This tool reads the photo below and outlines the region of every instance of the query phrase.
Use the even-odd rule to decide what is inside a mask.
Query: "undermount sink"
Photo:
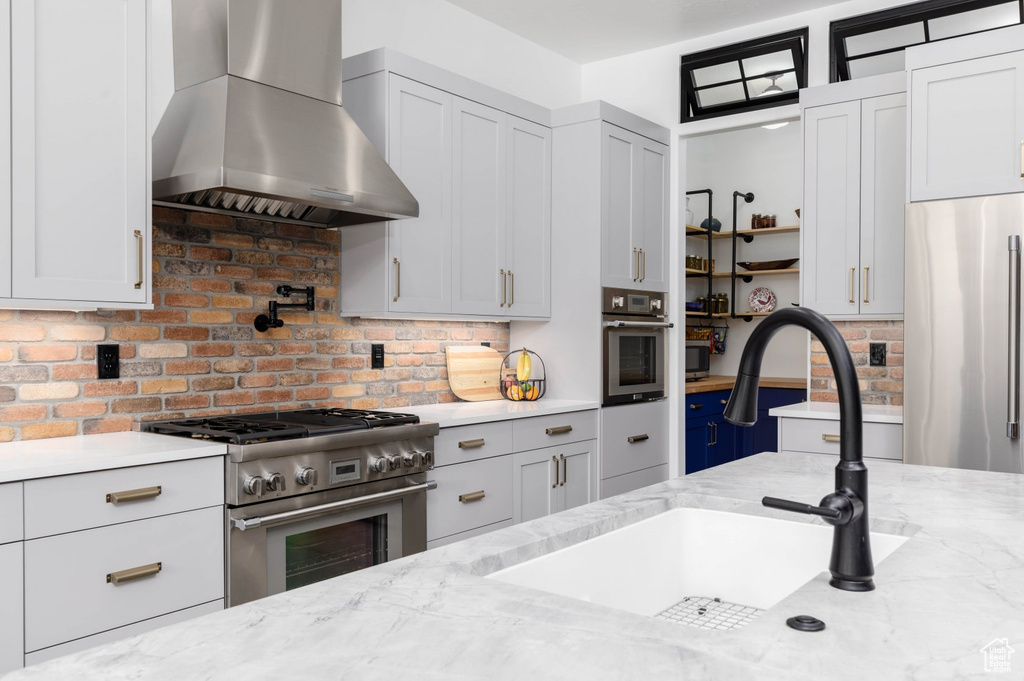
[[[495,579],[647,616],[665,616],[664,612],[685,601],[693,601],[695,609],[716,606],[701,605],[696,599],[719,599],[729,605],[736,604],[747,609],[768,610],[819,574],[828,570],[833,531],[832,526],[697,508],[678,508],[580,543],[488,575]],[[907,537],[871,532],[871,548],[876,566],[904,543]],[[732,628],[723,625],[703,628]]]

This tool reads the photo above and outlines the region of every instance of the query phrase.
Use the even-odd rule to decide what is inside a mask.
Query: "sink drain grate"
[[[656,615],[657,618],[702,629],[721,630],[728,630],[745,626],[761,614],[763,610],[749,606],[726,602],[716,598],[690,596]]]

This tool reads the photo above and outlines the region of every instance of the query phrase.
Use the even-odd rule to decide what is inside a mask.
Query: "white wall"
[[[342,23],[343,56],[347,57],[381,47],[389,47],[429,63],[549,108],[558,108],[580,102],[581,66],[565,58],[443,0],[344,0]],[[152,0],[153,23],[152,30],[152,127],[157,125],[173,93],[173,61],[171,37],[171,0]]]
[[[737,198],[738,229],[749,229],[751,213],[776,214],[779,226],[798,224],[794,209],[800,206],[802,178],[802,139],[800,123],[795,122],[774,131],[756,127],[688,139],[685,143],[687,184],[689,189],[713,189],[714,216],[721,220],[723,233],[730,231],[732,224],[732,195],[734,191],[753,192],[756,200],[749,204]],[[807,371],[807,334],[797,328],[780,331],[769,346],[764,359],[764,375],[804,378]],[[737,261],[761,261],[797,257],[799,253],[799,233],[756,237],[749,243],[737,242]],[[736,311],[749,310],[748,295],[755,287],[764,286],[776,293],[779,309],[799,301],[799,276],[794,274],[754,278],[750,284],[737,280]],[[712,358],[712,374],[735,375],[747,339],[760,320],[755,318],[752,322],[728,319],[727,353]],[[713,240],[713,253],[718,272],[730,269],[732,243],[730,239]],[[687,279],[685,300],[693,300],[699,295],[706,295],[706,279]],[[690,202],[697,224],[707,216],[707,195],[695,195]],[[686,253],[706,257],[706,238],[686,238]],[[715,279],[713,291],[731,294],[730,279]],[[724,324],[727,320],[715,320],[715,324]]]
[[[679,124],[679,61],[682,55],[808,26],[809,30],[808,61],[808,79],[811,86],[829,83],[829,21],[858,15],[909,3],[890,0],[853,0],[843,3],[746,26],[625,56],[584,65],[582,69],[582,100],[602,99],[668,127]]]

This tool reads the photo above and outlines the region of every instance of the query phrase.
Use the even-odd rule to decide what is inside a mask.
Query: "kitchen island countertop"
[[[834,461],[816,454],[765,453],[660,484],[56,660],[13,673],[8,679],[273,679],[301,677],[305,679],[652,679],[941,679],[986,678],[983,648],[1003,642],[1020,650],[1024,643],[1024,476],[869,461],[872,529],[909,536],[907,543],[876,567],[876,591],[852,594],[828,586],[827,555],[821,556],[822,573],[745,627],[726,632],[699,630],[486,579],[483,575],[682,505],[817,522],[760,506],[764,494],[812,502],[833,489]],[[786,627],[785,619],[807,613],[827,622],[823,632],[805,634]],[[1010,661],[1018,675],[1024,670],[1023,653]]]

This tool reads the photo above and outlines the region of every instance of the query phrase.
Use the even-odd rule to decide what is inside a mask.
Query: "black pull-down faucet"
[[[862,412],[858,377],[848,347],[837,328],[822,315],[807,308],[786,308],[769,315],[753,330],[741,357],[737,379],[724,415],[729,422],[743,426],[752,426],[757,420],[757,395],[761,363],[767,345],[774,334],[784,326],[793,325],[802,327],[813,333],[824,346],[835,374],[839,396],[840,420],[840,460],[836,467],[835,479],[836,491],[825,496],[817,506],[768,497],[762,499],[763,505],[784,510],[820,516],[835,527],[830,565],[831,586],[850,591],[869,591],[875,589],[872,579],[874,572],[869,540],[867,493],[867,471],[862,459]]]

